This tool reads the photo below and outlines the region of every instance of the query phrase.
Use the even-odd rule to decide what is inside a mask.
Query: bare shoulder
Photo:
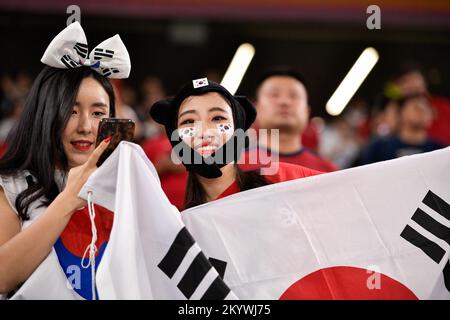
[[[21,225],[19,217],[10,205],[7,199],[4,190],[0,185],[0,246],[6,242],[14,236],[19,233],[21,229]]]

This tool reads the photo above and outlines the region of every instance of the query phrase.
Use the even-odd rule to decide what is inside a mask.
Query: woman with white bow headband
[[[96,167],[97,160],[110,142],[107,138],[95,148],[98,124],[101,119],[115,116],[115,102],[113,89],[108,78],[127,78],[131,68],[128,52],[118,35],[108,39],[97,46],[89,53],[85,34],[79,23],[75,21],[53,39],[40,61],[46,65],[35,80],[26,102],[20,122],[9,138],[7,152],[0,161],[0,295],[9,295],[25,282],[52,250],[56,251],[61,267],[66,273],[69,266],[83,263],[83,251],[91,240],[91,224],[87,210],[85,200],[78,197],[79,191]],[[95,252],[95,261],[100,259],[112,225],[112,214],[102,215],[100,210],[95,218],[98,240],[90,249]],[[84,272],[82,267],[81,278],[75,291],[84,299],[95,299],[95,288],[91,276],[91,270]],[[95,274],[95,267],[91,265]]]

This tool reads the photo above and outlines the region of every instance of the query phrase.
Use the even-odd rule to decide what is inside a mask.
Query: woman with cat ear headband
[[[194,80],[184,85],[172,99],[167,99],[156,102],[149,112],[155,121],[165,126],[166,132],[175,153],[180,159],[189,173],[185,198],[185,208],[189,208],[239,192],[278,182],[319,174],[319,172],[295,165],[280,163],[278,172],[272,175],[263,176],[259,170],[253,171],[243,171],[237,163],[245,146],[245,132],[250,128],[256,117],[256,111],[251,102],[245,96],[234,96],[224,87],[205,78]]]

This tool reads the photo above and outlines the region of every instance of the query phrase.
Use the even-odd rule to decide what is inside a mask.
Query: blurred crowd
[[[328,172],[438,149],[450,145],[450,100],[445,97],[436,96],[429,92],[426,77],[418,65],[410,63],[402,66],[383,84],[383,90],[370,101],[355,97],[340,115],[330,120],[317,117],[310,117],[311,113],[320,106],[310,106],[308,102],[308,88],[298,72],[285,67],[271,70],[258,82],[253,98],[258,114],[254,127],[266,129],[279,129],[280,142],[278,147],[260,143],[259,148],[264,148],[278,154],[280,161],[295,163],[321,171]],[[158,77],[150,76],[142,81],[138,87],[132,86],[128,82],[113,81],[117,98],[117,117],[133,119],[136,123],[135,142],[140,144],[160,175],[162,187],[173,204],[180,208],[183,204],[187,174],[183,166],[174,164],[171,160],[171,146],[164,132],[164,128],[153,121],[148,112],[153,103],[167,96],[163,83]],[[33,77],[25,72],[1,75],[0,98],[0,155],[7,147],[5,141],[21,114]],[[253,150],[247,150],[247,154]]]

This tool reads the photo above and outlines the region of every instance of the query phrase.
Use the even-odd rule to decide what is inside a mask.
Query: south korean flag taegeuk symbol
[[[197,129],[196,131],[196,127],[187,127],[183,128],[179,128],[178,130],[178,134],[180,138],[180,139],[184,140],[192,138],[195,136]]]
[[[233,124],[229,123],[220,123],[222,124],[217,124],[217,129],[220,134],[225,134],[226,136],[230,136],[233,134],[234,130]]]

